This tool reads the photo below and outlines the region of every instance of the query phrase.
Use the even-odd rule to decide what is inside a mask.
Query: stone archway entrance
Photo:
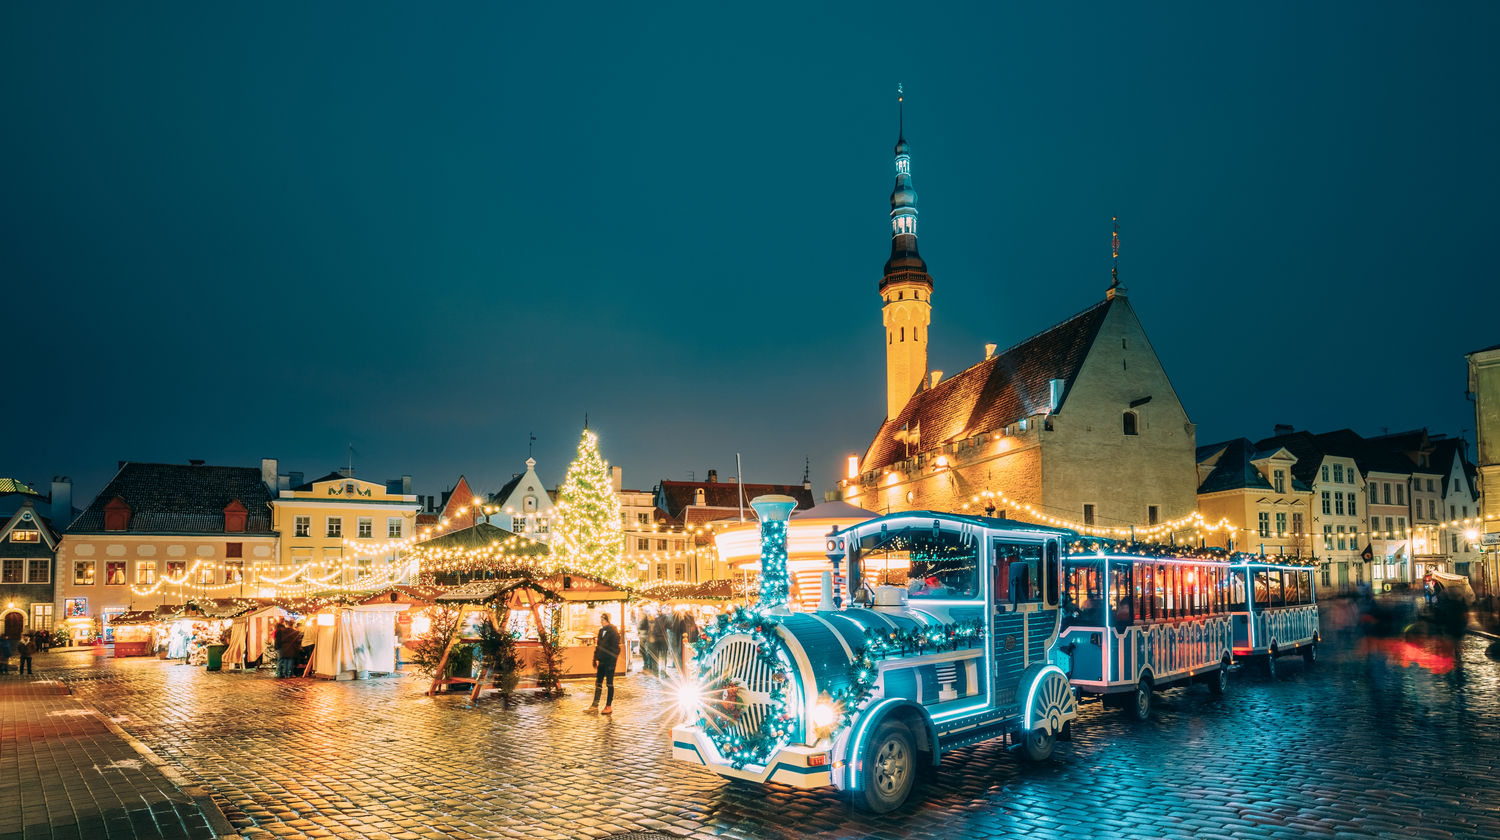
[[[24,627],[24,615],[16,611],[8,612],[4,617],[4,635],[14,640],[19,639],[22,634]]]

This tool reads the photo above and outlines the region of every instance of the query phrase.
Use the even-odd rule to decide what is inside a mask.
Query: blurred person
[[[32,674],[32,656],[35,649],[32,634],[21,636],[17,650],[19,657],[19,662],[17,672],[19,674]]]
[[[657,673],[657,665],[654,648],[651,643],[652,631],[652,623],[650,614],[643,612],[638,624],[639,645],[642,653],[643,665],[643,673],[654,675]]]
[[[597,635],[592,656],[592,662],[596,667],[596,678],[594,698],[586,713],[612,714],[612,704],[614,693],[614,676],[621,649],[620,634],[613,625],[607,612],[600,612],[600,628]],[[603,709],[599,709],[599,701],[602,687],[607,681],[608,691]]]

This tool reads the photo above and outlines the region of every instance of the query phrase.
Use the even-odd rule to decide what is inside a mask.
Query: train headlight
[[[677,686],[676,692],[677,706],[684,720],[691,722],[696,719],[703,704],[704,696],[703,688],[696,680],[686,679]]]
[[[819,739],[825,737],[833,731],[840,717],[840,710],[839,705],[824,695],[816,701],[811,709],[809,722],[812,733]]]

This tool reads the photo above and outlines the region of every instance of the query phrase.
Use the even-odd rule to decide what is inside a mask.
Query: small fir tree
[[[632,576],[624,557],[624,536],[619,499],[614,493],[608,463],[600,455],[597,435],[585,428],[580,442],[577,456],[570,465],[558,499],[552,545],[554,554],[565,569],[587,574],[616,585],[627,585]]]
[[[562,609],[554,606],[543,609],[543,614],[547,616],[547,625],[540,634],[539,654],[537,658],[538,686],[546,696],[561,696],[564,692],[562,682],[564,671],[562,637]]]

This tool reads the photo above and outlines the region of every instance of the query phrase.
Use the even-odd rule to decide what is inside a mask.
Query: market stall
[[[374,675],[395,673],[395,614],[408,609],[410,604],[388,602],[369,604],[331,604],[322,608],[305,629],[304,644],[311,642],[314,646],[308,674],[323,679],[343,680],[367,678]]]
[[[132,610],[117,615],[111,620],[111,625],[114,629],[114,657],[149,656],[155,651],[155,630],[156,622],[153,610]]]
[[[361,605],[394,604],[404,604],[407,608],[393,612],[393,631],[397,670],[403,660],[411,657],[411,651],[405,647],[414,639],[429,632],[435,612],[439,607],[435,598],[445,590],[438,586],[397,584],[375,592],[360,599],[357,603]]]

